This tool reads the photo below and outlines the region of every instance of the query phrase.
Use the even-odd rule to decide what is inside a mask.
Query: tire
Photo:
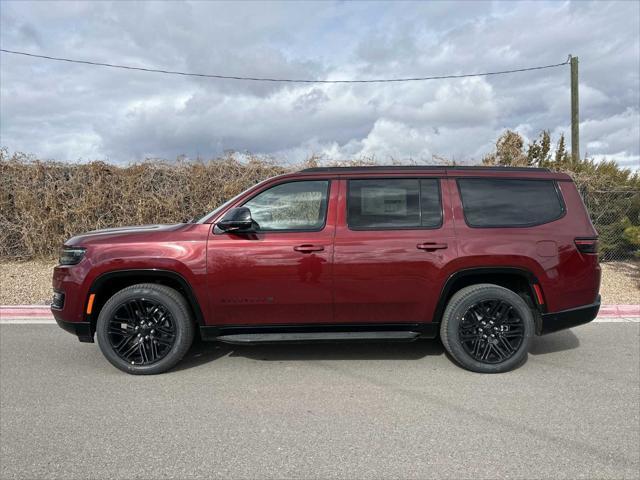
[[[105,304],[100,312],[96,327],[96,336],[100,349],[109,362],[119,369],[130,374],[148,375],[162,373],[175,366],[187,352],[193,341],[195,329],[189,306],[183,296],[175,290],[166,286],[155,284],[138,284],[123,289],[113,295]]]
[[[526,360],[531,340],[535,330],[534,318],[531,309],[521,297],[509,289],[492,284],[478,284],[463,288],[454,294],[448,303],[442,319],[440,333],[443,345],[454,360],[467,370],[480,373],[500,373],[509,371],[523,364]]]

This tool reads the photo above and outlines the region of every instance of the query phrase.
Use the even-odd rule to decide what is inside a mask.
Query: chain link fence
[[[595,227],[599,235],[599,248],[601,260],[605,262],[618,261],[628,261],[634,259],[640,259],[640,191],[632,189],[595,190],[583,186],[580,190],[585,204]]]

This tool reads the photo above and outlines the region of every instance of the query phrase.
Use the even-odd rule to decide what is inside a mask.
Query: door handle
[[[426,242],[417,245],[417,248],[421,250],[428,251],[434,251],[440,249],[445,249],[449,246],[445,243]]]
[[[310,253],[314,252],[323,251],[324,250],[324,246],[319,245],[303,244],[305,245],[301,245],[293,247],[294,250],[298,252],[305,253]]]

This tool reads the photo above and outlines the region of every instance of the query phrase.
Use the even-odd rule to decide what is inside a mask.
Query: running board
[[[306,332],[284,333],[248,333],[225,335],[215,337],[215,340],[231,344],[281,343],[331,342],[378,341],[391,341],[406,342],[415,340],[420,336],[420,332],[410,331],[361,331],[359,332]]]

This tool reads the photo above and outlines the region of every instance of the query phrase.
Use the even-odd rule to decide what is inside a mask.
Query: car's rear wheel
[[[113,295],[105,304],[100,312],[96,327],[96,335],[100,349],[108,360],[119,369],[132,374],[154,374],[161,373],[175,366],[185,355],[192,343],[194,335],[194,326],[189,307],[184,297],[174,289],[162,285],[152,284],[138,284],[126,288]]]
[[[526,361],[529,347],[535,326],[532,313],[526,302],[516,293],[503,287],[491,284],[478,284],[461,289],[452,296],[445,310],[441,325],[441,338],[447,351],[460,365],[471,371],[485,373],[501,373],[519,366]]]

